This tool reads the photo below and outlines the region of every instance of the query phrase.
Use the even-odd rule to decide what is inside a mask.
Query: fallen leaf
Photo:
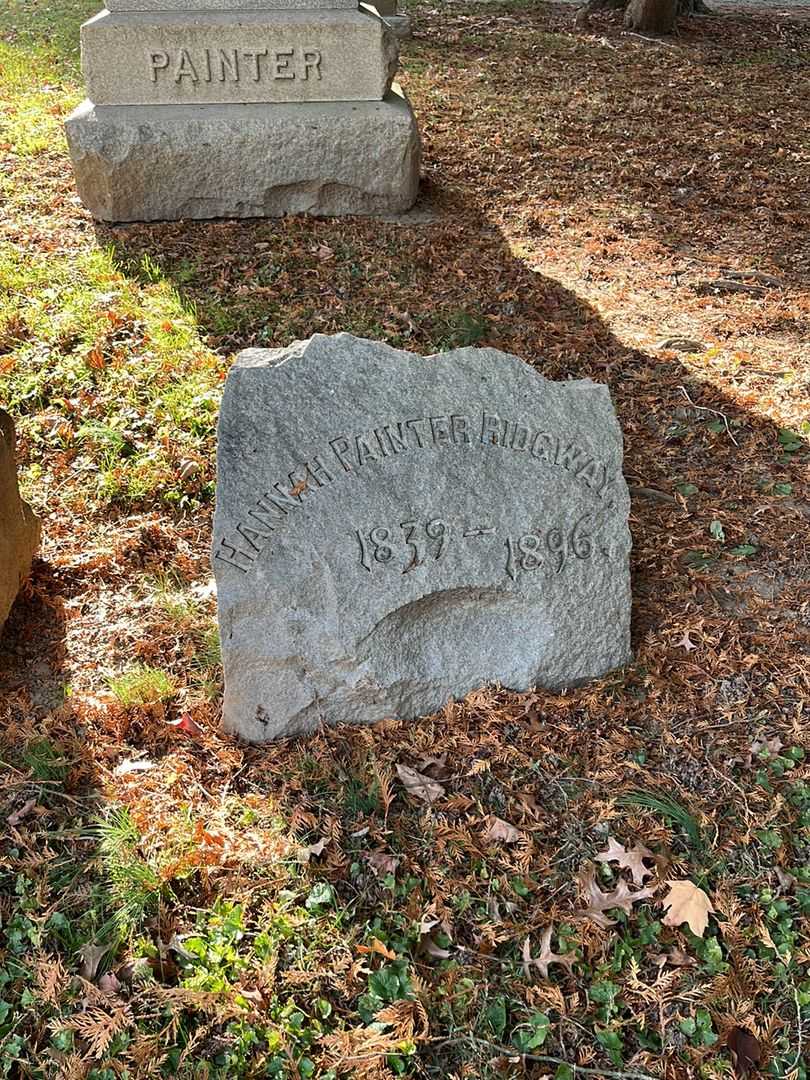
[[[757,1069],[762,1057],[762,1050],[758,1039],[746,1029],[739,1027],[733,1027],[729,1033],[727,1039],[727,1044],[736,1075],[743,1078],[748,1076]]]
[[[687,651],[687,653],[697,649],[697,645],[692,642],[689,636],[689,632],[685,631],[682,638],[675,643],[675,647],[679,647]]]
[[[301,848],[298,853],[298,861],[304,864],[308,863],[312,857],[321,855],[329,842],[327,838],[323,838],[313,844]]]
[[[526,978],[529,979],[531,974],[531,968],[535,966],[543,979],[548,979],[548,969],[550,964],[556,963],[564,967],[570,974],[576,958],[575,953],[557,954],[551,950],[551,940],[554,926],[549,926],[543,930],[541,938],[541,951],[537,957],[531,958],[530,938],[527,936],[523,944],[522,955],[522,965]]]
[[[608,840],[608,849],[596,856],[596,861],[602,863],[617,862],[621,868],[630,870],[634,885],[643,885],[645,878],[652,875],[652,871],[644,865],[644,859],[654,859],[654,854],[643,845],[637,843],[629,850],[619,843],[612,836]]]
[[[485,832],[485,836],[489,839],[495,841],[500,841],[507,844],[512,844],[517,842],[523,835],[519,829],[497,816],[491,815],[488,819],[488,823]]]
[[[121,984],[115,974],[110,971],[101,975],[98,981],[98,987],[102,992],[111,997],[117,996],[121,986]]]
[[[708,915],[714,910],[710,900],[705,892],[688,880],[676,881],[670,880],[666,882],[670,890],[669,894],[664,898],[663,903],[668,910],[662,921],[664,925],[678,927],[685,921],[696,936],[702,937],[708,924]]]
[[[430,804],[444,795],[444,787],[438,782],[406,765],[396,764],[397,775],[408,793]]]
[[[96,975],[99,965],[110,949],[110,945],[86,945],[81,952],[81,958],[82,962],[80,972],[81,976],[89,981],[93,981]]]
[[[173,727],[192,737],[200,737],[203,733],[202,729],[192,718],[187,712],[178,719],[173,721],[167,721],[168,726]]]
[[[126,757],[114,770],[114,775],[119,776],[127,775],[131,773],[148,771],[157,766],[156,763],[148,759],[140,759],[134,760]]]
[[[372,938],[370,945],[357,945],[357,952],[364,954],[378,954],[392,961],[398,959],[397,953],[385,946],[378,938]]]
[[[586,898],[589,902],[583,914],[604,929],[616,924],[614,920],[603,913],[613,908],[618,908],[631,915],[633,903],[653,897],[656,890],[654,886],[632,891],[625,879],[620,879],[617,888],[610,892],[603,892],[597,885],[593,871],[582,877],[581,882]]]
[[[395,874],[402,856],[396,856],[380,850],[368,853],[366,857],[369,864],[377,875],[382,875]]]
[[[531,792],[518,793],[517,799],[524,811],[526,815],[536,820],[540,818],[542,814],[542,809],[538,806],[535,795]]]
[[[430,756],[424,757],[420,760],[419,767],[420,772],[434,779],[439,780],[447,779],[451,771],[447,766],[447,753],[443,753],[437,756]]]
[[[422,949],[429,955],[438,959],[445,959],[451,957],[451,952],[437,945],[430,937],[425,937],[422,942]]]
[[[778,735],[770,738],[762,736],[755,738],[752,742],[750,748],[752,754],[759,755],[763,750],[766,751],[771,755],[777,755],[784,745],[781,739]]]

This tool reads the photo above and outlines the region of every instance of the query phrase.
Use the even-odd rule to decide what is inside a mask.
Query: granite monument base
[[[413,35],[413,21],[411,15],[404,13],[389,15],[382,15],[381,17],[386,25],[393,33],[398,40],[409,40]]]
[[[389,216],[409,210],[417,196],[421,147],[416,121],[407,98],[395,84],[382,101],[316,102],[196,105],[96,106],[87,99],[66,120],[67,137],[80,198],[96,219],[113,222],[244,217],[276,217],[288,214]]]

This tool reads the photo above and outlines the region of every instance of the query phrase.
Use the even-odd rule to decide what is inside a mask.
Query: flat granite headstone
[[[32,556],[40,540],[40,523],[29,506],[20,498],[17,478],[15,454],[15,434],[13,422],[8,413],[0,408],[0,629],[4,623],[23,581],[30,571]]]
[[[606,386],[588,381],[550,382],[517,357],[491,349],[466,348],[425,358],[346,334],[317,336],[283,349],[242,351],[228,375],[219,422],[217,498],[213,546],[225,680],[224,727],[250,740],[262,741],[310,730],[320,723],[365,722],[424,714],[490,681],[521,691],[537,684],[559,690],[625,665],[630,656],[629,495],[622,473],[622,436]]]

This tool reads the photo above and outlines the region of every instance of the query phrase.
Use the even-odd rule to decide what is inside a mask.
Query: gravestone
[[[406,40],[412,36],[413,30],[411,16],[405,12],[400,10],[398,0],[374,0],[373,5],[378,14],[382,17],[386,24],[400,40]]]
[[[418,131],[409,103],[393,80],[398,62],[397,38],[373,8],[350,0],[109,0],[108,7],[81,27],[82,63],[88,97],[65,122],[79,196],[96,218],[113,221],[281,215],[287,213],[388,215],[406,211],[417,194],[420,151]]]
[[[622,437],[606,387],[589,381],[550,382],[516,357],[491,349],[465,348],[427,358],[349,335],[316,336],[282,350],[242,351],[228,375],[219,420],[217,498],[212,551],[225,678],[224,727],[254,742],[310,730],[320,723],[368,722],[427,713],[487,682],[515,688],[573,686],[626,663],[630,655],[629,496],[622,474]]]
[[[2,628],[23,581],[30,571],[32,557],[40,538],[40,524],[30,507],[20,498],[17,478],[15,454],[15,434],[13,422],[8,413],[0,408],[0,628]]]

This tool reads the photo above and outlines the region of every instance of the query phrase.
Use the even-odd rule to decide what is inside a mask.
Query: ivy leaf
[[[730,553],[734,555],[745,557],[756,554],[759,550],[758,546],[749,544],[743,544],[732,548]]]
[[[802,444],[801,438],[799,434],[789,429],[780,428],[778,431],[778,440],[786,453],[792,453],[801,448]]]
[[[719,542],[725,542],[725,535],[722,523],[716,519],[710,523],[709,532],[713,539]]]

